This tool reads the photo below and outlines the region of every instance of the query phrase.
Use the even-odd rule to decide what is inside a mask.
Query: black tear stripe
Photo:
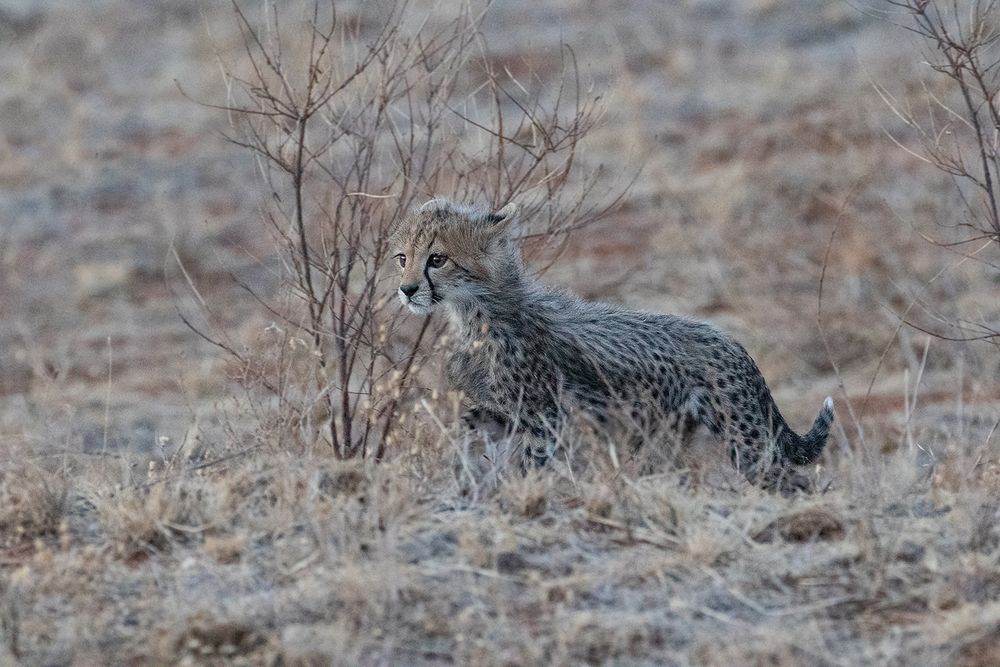
[[[429,264],[425,264],[424,275],[427,281],[430,290],[432,303],[438,303],[441,301],[441,297],[436,293],[433,282],[432,281],[429,272],[430,269]]]
[[[431,303],[439,303],[442,299],[436,292],[429,273],[429,257],[425,265],[423,272],[429,287],[431,295]],[[436,239],[436,233],[431,239],[427,247],[428,252]]]

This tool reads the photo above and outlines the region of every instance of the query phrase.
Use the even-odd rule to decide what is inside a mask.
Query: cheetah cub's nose
[[[399,290],[407,297],[412,297],[419,289],[419,284],[411,284],[409,285],[400,285]]]

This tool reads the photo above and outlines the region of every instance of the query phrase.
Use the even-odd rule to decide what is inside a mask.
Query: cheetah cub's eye
[[[406,256],[401,253],[394,256],[394,257],[397,261],[400,267],[405,267],[406,263]]]
[[[436,254],[432,254],[428,259],[428,266],[432,268],[441,268],[448,261],[448,257],[444,255]]]

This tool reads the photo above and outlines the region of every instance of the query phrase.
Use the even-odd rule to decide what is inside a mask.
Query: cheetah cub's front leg
[[[498,442],[508,439],[514,444],[513,452],[523,473],[534,468],[543,467],[552,456],[555,448],[554,439],[542,429],[533,429],[525,427],[517,416],[513,421],[492,410],[476,405],[466,409],[462,416],[462,422],[469,430],[477,433],[493,442]]]

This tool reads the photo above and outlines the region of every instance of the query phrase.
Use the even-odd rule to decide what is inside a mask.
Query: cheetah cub
[[[820,456],[834,417],[832,400],[827,398],[810,431],[801,437],[790,429],[780,413],[756,364],[738,342],[710,324],[675,316],[632,311],[610,305],[588,302],[540,284],[528,276],[510,230],[518,209],[512,203],[493,213],[435,198],[396,224],[391,239],[402,274],[397,296],[413,313],[426,314],[442,305],[450,318],[452,345],[446,365],[448,381],[470,402],[470,414],[502,422],[523,442],[524,463],[544,464],[552,454],[555,437],[571,413],[584,413],[599,423],[625,418],[648,434],[672,423],[684,440],[701,423],[726,444],[734,464],[750,481],[771,487],[794,465],[810,464]]]

